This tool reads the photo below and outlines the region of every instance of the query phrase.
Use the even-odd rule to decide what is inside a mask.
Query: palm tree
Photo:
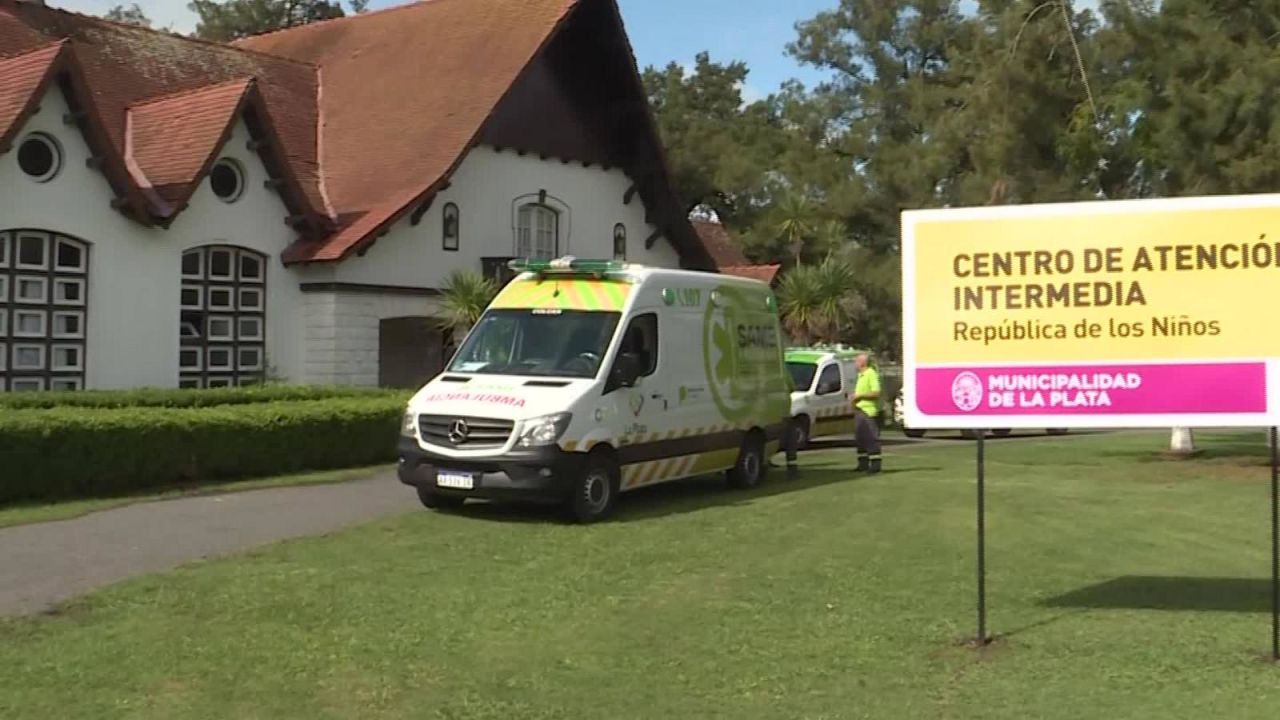
[[[815,231],[815,221],[816,209],[809,199],[803,195],[792,192],[783,197],[777,206],[778,218],[776,230],[785,241],[798,266],[802,264],[802,258],[805,242]]]
[[[828,254],[844,252],[849,249],[849,232],[845,222],[835,219],[827,221],[817,228],[815,235],[815,242],[819,251]]]
[[[444,308],[440,322],[442,329],[450,334],[454,343],[460,340],[473,327],[500,289],[497,283],[478,272],[470,270],[455,270],[448,277],[441,294]]]
[[[807,344],[817,341],[834,342],[851,329],[857,318],[866,309],[866,303],[858,288],[857,278],[852,266],[831,255],[817,265],[794,267],[781,278],[778,291],[780,312],[785,329],[799,342]]]

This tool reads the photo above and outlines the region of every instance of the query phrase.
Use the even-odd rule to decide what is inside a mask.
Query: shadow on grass
[[[748,504],[759,499],[795,492],[801,492],[841,482],[859,481],[868,478],[847,468],[802,467],[793,475],[782,467],[773,467],[763,485],[753,490],[735,490],[728,488],[724,475],[709,475],[639,489],[622,494],[613,522],[633,522],[699,511],[704,509]],[[499,522],[528,523],[564,523],[567,514],[559,507],[500,503],[470,503],[453,513],[466,517]],[[937,467],[912,467],[908,469],[888,468],[876,477],[891,477],[897,473],[938,471]]]
[[[1167,611],[1205,611],[1250,613],[1271,611],[1271,584],[1267,579],[1143,576],[1125,576],[1083,588],[1043,601],[1042,606],[1056,608],[1162,610]]]

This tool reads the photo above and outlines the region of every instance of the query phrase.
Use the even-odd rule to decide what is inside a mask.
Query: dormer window
[[[442,227],[443,247],[444,251],[458,251],[460,241],[460,222],[458,206],[454,203],[448,203],[443,207],[442,218]]]
[[[232,203],[238,200],[243,193],[245,184],[243,169],[236,161],[225,158],[218,161],[211,170],[209,174],[210,187],[215,195],[224,202]]]
[[[17,158],[20,169],[35,182],[45,183],[56,177],[62,167],[62,153],[60,145],[51,137],[42,133],[34,133],[25,137],[19,146]]]

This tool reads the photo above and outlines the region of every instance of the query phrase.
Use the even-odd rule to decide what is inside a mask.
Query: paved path
[[[391,471],[369,479],[330,485],[302,486],[142,503],[100,512],[70,520],[0,529],[0,616],[39,613],[80,594],[137,575],[167,570],[200,558],[219,556],[285,539],[324,534],[343,527],[389,515],[421,509],[412,490],[400,484]]]

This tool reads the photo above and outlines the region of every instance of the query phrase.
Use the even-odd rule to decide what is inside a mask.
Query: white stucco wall
[[[647,251],[643,242],[654,230],[645,221],[645,209],[637,193],[627,205],[622,200],[632,181],[619,169],[584,168],[580,163],[566,163],[481,146],[471,151],[452,178],[451,186],[437,197],[418,227],[403,219],[362,257],[351,257],[333,270],[333,280],[341,282],[440,288],[451,270],[462,268],[480,271],[482,257],[513,257],[515,248],[515,203],[536,202],[539,190],[547,190],[548,204],[561,210],[560,254],[586,258],[612,258],[614,224],[623,223],[627,229],[627,259],[632,262],[661,267],[679,267],[679,257],[667,239],[661,238]],[[442,250],[442,215],[445,204],[456,203],[460,213],[460,240],[457,252]]]
[[[294,236],[283,221],[288,212],[276,194],[262,185],[267,175],[256,155],[245,148],[250,135],[240,123],[222,153],[239,161],[246,174],[246,188],[241,198],[233,204],[222,203],[209,189],[207,180],[196,192],[190,204],[169,230],[142,227],[110,207],[113,194],[103,174],[85,164],[91,154],[79,130],[61,120],[69,107],[56,87],[41,100],[40,109],[18,134],[18,143],[29,132],[41,132],[56,138],[62,148],[63,166],[58,176],[46,183],[35,183],[18,168],[17,149],[0,156],[0,229],[27,228],[63,233],[91,243],[86,331],[86,386],[91,388],[176,387],[179,376],[181,257],[184,250],[207,244],[229,244],[257,250],[268,255],[266,352],[270,363],[291,380],[303,375],[302,339],[303,304],[296,274],[280,265],[279,254]]]
[[[592,168],[482,147],[472,151],[416,227],[406,217],[363,256],[352,256],[340,264],[310,269],[308,281],[439,289],[454,269],[481,270],[481,258],[513,256],[515,240],[515,205],[536,200],[540,190],[547,190],[548,204],[561,210],[560,253],[590,258],[612,258],[614,224],[626,224],[628,261],[664,267],[679,267],[679,256],[664,237],[647,251],[643,242],[654,230],[644,220],[644,207],[638,195],[627,205],[622,199],[632,181],[621,171]],[[390,294],[328,292],[307,294],[305,374],[313,383],[367,385],[377,383],[380,320],[391,318],[435,315],[439,300]],[[457,204],[460,215],[459,251],[442,250],[442,212],[449,202]]]

